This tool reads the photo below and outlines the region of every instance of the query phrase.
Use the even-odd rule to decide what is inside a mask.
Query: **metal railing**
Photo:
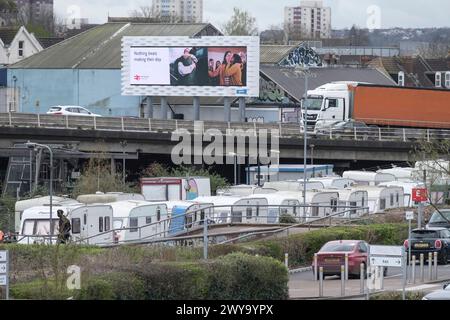
[[[120,118],[114,117],[103,117],[59,116],[43,114],[11,113],[0,113],[0,127],[33,128],[109,131],[132,132],[170,133],[185,129],[191,133],[201,134],[210,129],[218,130],[223,134],[229,134],[231,130],[244,130],[247,134],[252,132],[256,134],[262,130],[266,130],[270,133],[277,134],[283,138],[295,137],[302,138],[303,134],[303,125],[294,123],[232,123],[212,121],[162,120],[125,117]],[[450,124],[448,124],[449,130],[437,129],[393,128],[359,128],[351,130],[345,130],[323,129],[317,132],[311,132],[309,137],[317,139],[370,141],[393,141],[406,142],[422,140],[444,140],[450,138]]]
[[[84,238],[77,238],[77,234],[73,234],[70,243],[84,245],[113,246],[125,244],[148,244],[160,242],[171,242],[201,238],[203,235],[190,235],[204,228],[205,220],[208,225],[217,227],[224,226],[258,225],[270,227],[282,227],[283,231],[303,225],[310,228],[320,222],[325,222],[321,226],[331,227],[334,221],[346,221],[355,217],[368,213],[368,208],[341,206],[335,206],[315,204],[305,207],[301,205],[297,206],[283,205],[278,206],[270,205],[247,205],[213,206],[195,209],[179,215],[141,226],[113,229]],[[30,244],[49,244],[52,237],[53,244],[57,242],[57,235],[18,235],[18,242]],[[291,226],[285,227],[289,223],[281,223],[280,219],[284,213],[290,214],[298,223]],[[322,216],[315,217],[310,215],[313,209],[318,209]],[[175,227],[171,223],[178,218],[183,222]],[[276,215],[268,215],[268,209],[277,211]],[[302,216],[303,209],[310,212],[307,216]],[[287,210],[294,210],[297,214],[285,212]],[[251,209],[252,217],[248,215],[247,209]],[[119,233],[123,239],[116,240]],[[105,237],[109,237],[109,241],[104,241]],[[224,210],[230,211],[224,215]],[[220,236],[227,233],[213,235]]]

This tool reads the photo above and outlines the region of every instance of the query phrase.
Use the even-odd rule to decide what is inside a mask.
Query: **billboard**
[[[124,37],[122,45],[122,95],[151,96],[204,96],[255,97],[259,96],[259,37],[208,37],[200,38],[178,37]]]

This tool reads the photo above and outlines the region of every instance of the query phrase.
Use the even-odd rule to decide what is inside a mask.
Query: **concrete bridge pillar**
[[[150,118],[150,119],[154,117],[154,111],[153,102],[153,98],[149,96],[146,99],[146,105],[145,114],[145,118]]]
[[[199,97],[195,97],[193,98],[194,116],[194,121],[199,121],[200,119],[200,99]]]
[[[168,108],[167,97],[161,97],[161,119],[163,120],[167,120],[168,118]]]
[[[246,98],[242,97],[240,98],[239,99],[239,112],[240,122],[245,122],[246,116],[246,106],[245,99]]]
[[[224,122],[231,122],[231,99],[229,97],[225,97],[224,100]]]

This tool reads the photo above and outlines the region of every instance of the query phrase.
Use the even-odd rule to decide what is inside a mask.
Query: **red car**
[[[317,269],[319,273],[319,267],[323,267],[323,271],[324,277],[327,276],[341,275],[341,266],[345,266],[345,255],[348,254],[348,264],[349,272],[348,270],[349,277],[360,277],[361,262],[367,267],[368,251],[368,245],[365,241],[357,240],[339,240],[337,241],[332,241],[325,244],[317,254]],[[314,261],[312,265],[314,271]],[[318,275],[315,276],[318,280]]]

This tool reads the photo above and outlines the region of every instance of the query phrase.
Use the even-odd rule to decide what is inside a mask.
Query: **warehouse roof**
[[[392,79],[389,78],[378,70],[369,68],[339,67],[327,67],[323,68],[309,68],[309,88],[312,89],[317,88],[327,83],[338,81],[349,81],[364,82],[382,85],[395,85]],[[267,77],[291,95],[295,99],[299,100],[305,95],[305,81],[303,76],[297,74],[295,70],[287,68],[281,68],[278,66],[261,66],[261,72]]]
[[[287,45],[261,45],[260,50],[260,60],[261,64],[277,64],[281,62],[284,58],[288,56],[290,52],[294,50],[297,46]]]
[[[24,68],[33,69],[121,69],[121,40],[123,36],[187,36],[220,35],[220,33],[215,27],[210,24],[186,24],[182,23],[178,24],[140,23],[108,23],[95,27],[66,40],[9,67],[20,69]]]

